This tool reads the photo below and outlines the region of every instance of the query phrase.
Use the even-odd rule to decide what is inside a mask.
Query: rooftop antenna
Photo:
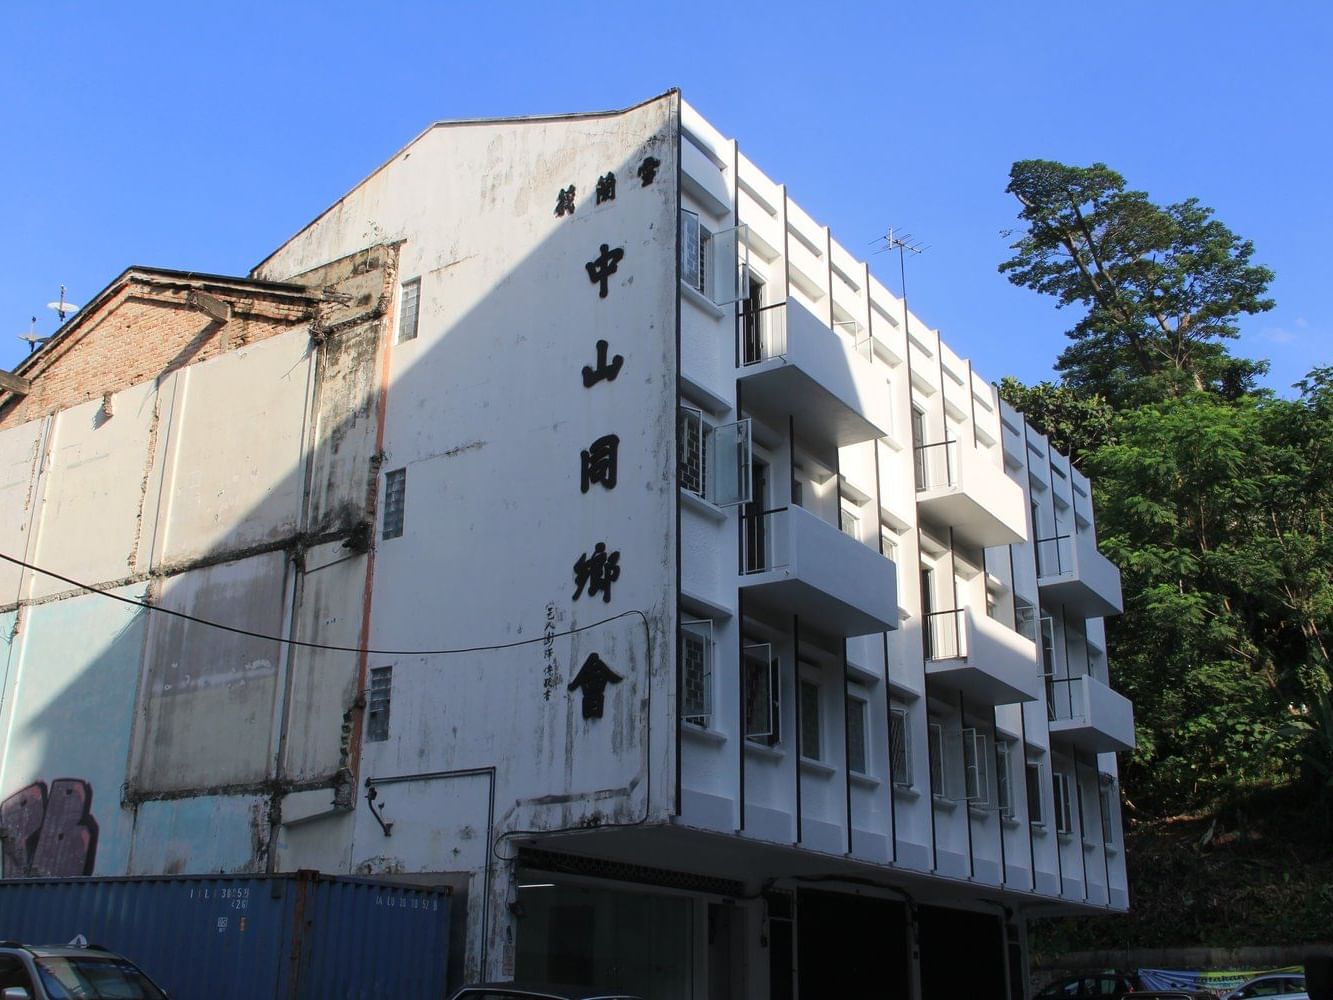
[[[38,336],[36,330],[37,320],[37,316],[32,316],[29,331],[18,335],[18,339],[26,341],[29,345],[30,354],[36,351],[38,347],[44,344],[51,339],[49,336],[44,337]]]
[[[906,332],[909,319],[905,273],[905,255],[909,253],[919,255],[930,248],[914,238],[910,233],[904,233],[894,227],[890,227],[885,236],[878,238],[884,244],[877,252],[897,250],[900,262],[900,279],[904,309],[904,327]]]
[[[60,287],[60,296],[59,301],[47,303],[47,307],[57,312],[62,323],[66,320],[68,314],[78,311],[79,306],[66,301],[65,297],[66,289],[63,283]]]

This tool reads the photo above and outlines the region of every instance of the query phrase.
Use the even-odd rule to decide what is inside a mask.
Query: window
[[[802,679],[799,686],[800,704],[800,752],[803,757],[813,760],[822,760],[822,740],[820,710],[820,686],[814,681]]]
[[[384,517],[382,535],[383,539],[397,538],[403,535],[405,512],[406,468],[387,472],[385,482]]]
[[[680,269],[682,281],[718,305],[726,305],[749,299],[750,293],[747,228],[741,225],[714,233],[702,224],[697,213],[682,208],[680,216]]]
[[[752,457],[751,423],[748,418],[736,422],[714,426],[708,424],[699,409],[681,405],[678,414],[679,447],[678,478],[680,487],[718,506],[734,506],[750,502],[752,482]]]
[[[913,786],[910,715],[907,709],[893,706],[890,710],[889,724],[890,746],[890,771],[894,786],[909,788]]]
[[[1043,670],[1049,676],[1054,674],[1056,666],[1056,652],[1053,620],[1049,617],[1044,617],[1039,620],[1043,655]]]
[[[398,332],[396,342],[403,342],[416,339],[418,331],[420,292],[420,279],[416,278],[403,283],[401,288]]]
[[[713,284],[711,270],[713,258],[711,253],[712,233],[700,223],[698,214],[682,209],[680,226],[681,278],[686,284],[712,299]]]
[[[765,643],[745,646],[743,652],[745,687],[745,737],[751,741],[771,746],[780,741],[780,705],[779,660],[772,656],[771,646]]]
[[[859,541],[860,537],[860,518],[856,513],[844,506],[841,509],[840,527],[842,532],[850,537]]]
[[[708,728],[711,722],[713,698],[713,679],[712,675],[713,641],[712,635],[713,623],[709,620],[682,621],[680,628],[680,642],[682,701],[681,713],[685,723]]]
[[[867,774],[867,702],[860,697],[848,696],[846,706],[846,720],[847,760],[849,772],[859,774]]]
[[[984,805],[989,802],[989,779],[988,742],[986,734],[974,728],[963,728],[962,733],[963,761],[964,765],[964,791],[967,802]]]
[[[929,777],[931,793],[935,796],[943,796],[945,791],[944,786],[944,748],[943,729],[941,724],[936,722],[929,722],[928,728]]]
[[[1103,775],[1104,784],[1100,787],[1100,806],[1103,843],[1111,846],[1114,842],[1114,824],[1113,820],[1114,798],[1114,785],[1112,781],[1107,781],[1108,776]]]
[[[1002,818],[1011,820],[1014,812],[1011,775],[1013,742],[1002,739],[996,743],[996,804]]]
[[[1043,826],[1045,822],[1043,811],[1042,780],[1040,764],[1034,761],[1027,761],[1025,766],[1026,778],[1026,792],[1029,822],[1035,826]]]
[[[1073,805],[1070,776],[1062,772],[1054,772],[1053,777],[1054,806],[1057,832],[1061,834],[1068,834],[1072,832],[1073,826]]]
[[[392,677],[392,666],[371,668],[367,718],[367,741],[372,742],[384,741],[388,739]]]
[[[881,526],[881,531],[880,538],[882,554],[887,558],[896,563],[898,560],[898,545],[896,533],[890,528],[886,526]]]

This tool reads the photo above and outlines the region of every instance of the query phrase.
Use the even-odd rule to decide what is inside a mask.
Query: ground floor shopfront
[[[779,878],[749,891],[743,883],[632,864],[604,862],[550,852],[526,851],[520,856],[511,910],[517,918],[513,970],[515,980],[573,983],[626,990],[649,1000],[788,1000],[844,997],[925,1000],[964,998],[1023,1000],[1026,975],[1022,920],[1001,906],[978,897],[925,903],[905,890],[842,879]]]

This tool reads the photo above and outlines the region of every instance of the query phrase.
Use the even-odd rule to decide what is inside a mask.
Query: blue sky
[[[0,77],[0,215],[9,236],[0,247],[0,366],[13,367],[28,349],[17,337],[37,314],[39,335],[54,331],[58,318],[45,306],[65,283],[74,302],[85,302],[131,263],[242,274],[434,119],[618,109],[675,86],[854,253],[867,253],[890,225],[907,230],[931,248],[907,264],[912,308],[989,378],[1046,379],[1076,317],[997,274],[1017,208],[1004,191],[1011,162],[1032,157],[1109,164],[1160,202],[1195,196],[1256,245],[1256,259],[1276,271],[1274,311],[1244,320],[1240,353],[1272,359],[1271,386],[1283,393],[1314,364],[1333,364],[1329,176],[1333,150],[1333,4],[1311,2],[916,3],[726,5],[715,3],[264,3],[111,5],[49,1],[8,7]],[[884,254],[869,258],[881,281],[898,290],[897,261]]]

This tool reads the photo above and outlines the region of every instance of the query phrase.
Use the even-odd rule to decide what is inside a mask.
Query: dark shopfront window
[[[538,875],[520,877],[518,895],[523,915],[518,923],[515,980],[556,983],[624,991],[649,1000],[676,1000],[693,996],[694,900],[683,896],[661,895],[644,891],[575,887],[551,884],[551,879]]]

